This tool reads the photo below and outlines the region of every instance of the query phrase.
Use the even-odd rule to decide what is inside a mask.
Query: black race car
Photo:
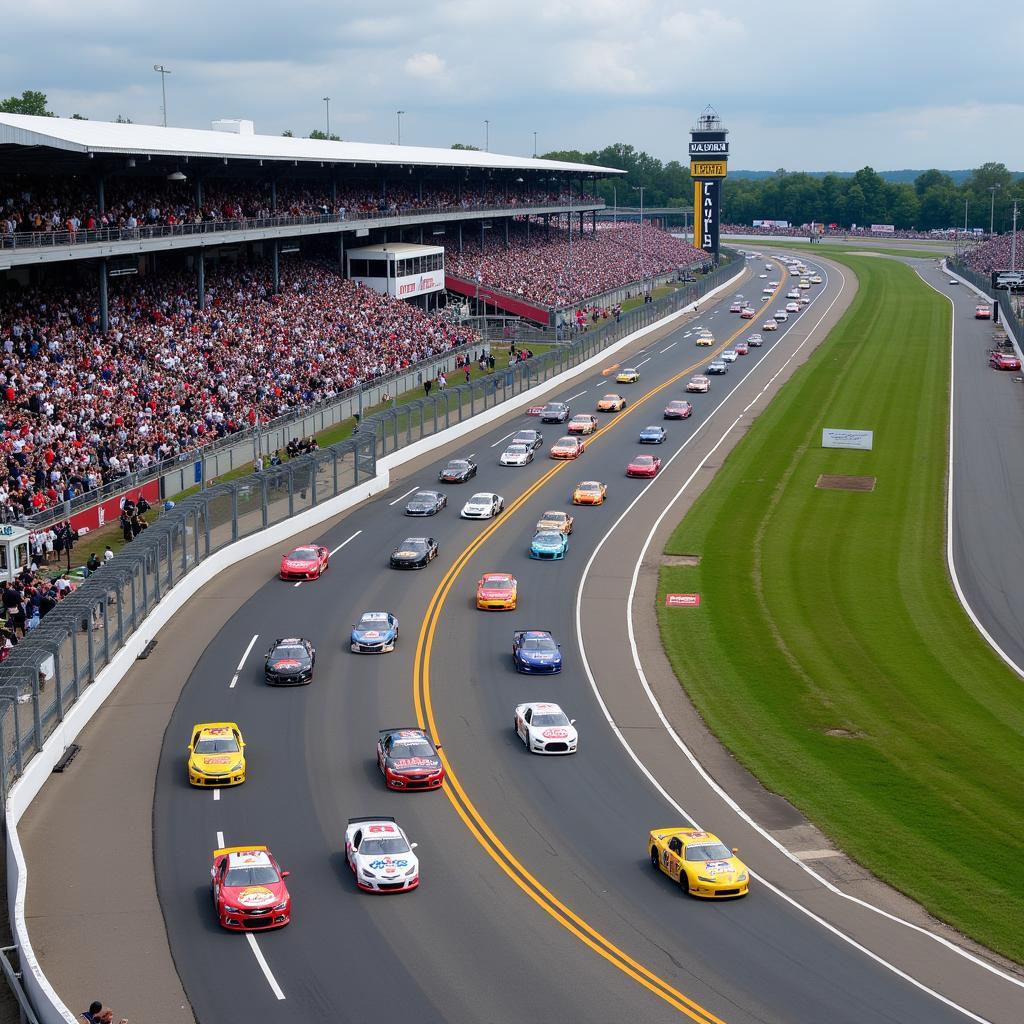
[[[310,641],[300,638],[284,638],[276,641],[267,654],[265,665],[265,681],[271,685],[304,685],[310,683],[313,677],[316,653]]]
[[[447,506],[447,496],[439,492],[433,491],[417,491],[407,503],[404,511],[407,516],[432,516]]]
[[[380,731],[377,746],[377,763],[389,789],[414,790],[437,789],[442,785],[445,773],[442,762],[433,743],[423,730],[416,728],[394,728]]]
[[[414,537],[405,539],[392,553],[390,557],[390,567],[398,569],[409,569],[426,567],[429,562],[438,555],[438,543],[434,538]]]
[[[438,481],[449,483],[463,483],[477,475],[477,464],[467,459],[453,459],[439,472]]]
[[[535,451],[543,445],[543,434],[539,431],[531,429],[524,429],[517,432],[508,444],[523,444]]]
[[[540,421],[543,423],[564,423],[569,417],[570,413],[570,409],[569,405],[559,402],[548,402],[542,409],[540,413]]]

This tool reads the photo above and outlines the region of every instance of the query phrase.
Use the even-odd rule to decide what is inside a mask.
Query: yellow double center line
[[[479,844],[512,881],[543,910],[594,952],[687,1017],[702,1024],[725,1024],[719,1018],[627,954],[558,899],[522,864],[493,831],[466,793],[443,748],[439,753],[446,771],[445,793],[458,815]],[[459,555],[431,597],[418,638],[413,669],[413,697],[418,726],[427,730],[441,747],[430,687],[430,663],[436,631],[447,597],[468,562],[504,523],[550,480],[569,466],[568,461],[555,464],[508,506],[504,515],[489,524]],[[606,434],[624,418],[647,401],[692,372],[706,360],[706,356],[646,393],[633,405],[619,413],[593,435],[588,445]],[[719,346],[719,351],[748,329],[745,325]],[[779,287],[781,291],[785,277],[784,272]],[[777,290],[764,308],[776,297]]]

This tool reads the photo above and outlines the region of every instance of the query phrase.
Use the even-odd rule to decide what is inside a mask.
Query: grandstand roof
[[[252,160],[294,161],[319,164],[410,165],[498,170],[570,172],[600,176],[623,174],[622,170],[591,165],[475,151],[341,141],[316,140],[279,136],[234,134],[228,132],[0,113],[0,146],[44,147],[80,154],[112,154]]]

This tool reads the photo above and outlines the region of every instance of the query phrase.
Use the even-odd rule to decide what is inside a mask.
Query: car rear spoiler
[[[378,816],[370,816],[349,818],[347,823],[350,825],[365,822],[387,822],[396,823],[396,819],[393,817],[376,815]]]

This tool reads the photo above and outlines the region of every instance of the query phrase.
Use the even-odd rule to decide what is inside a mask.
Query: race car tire
[[[681,869],[680,872],[678,882],[680,887],[685,893],[689,893],[690,888],[688,878],[685,869]]]
[[[651,846],[650,857],[652,868],[657,871],[660,870],[659,858],[656,847]]]

